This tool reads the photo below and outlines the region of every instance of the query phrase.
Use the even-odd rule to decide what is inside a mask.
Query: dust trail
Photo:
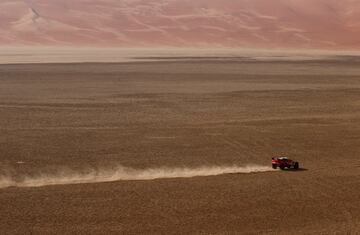
[[[38,187],[52,185],[81,184],[119,181],[144,180],[148,180],[172,178],[186,178],[202,176],[213,176],[225,174],[263,172],[272,171],[272,167],[251,165],[247,166],[216,166],[192,168],[169,168],[163,167],[159,168],[139,169],[135,169],[122,166],[118,166],[111,169],[96,169],[89,170],[84,173],[79,173],[69,170],[62,170],[53,174],[41,174],[37,176],[29,177],[23,177],[19,180],[9,176],[0,176],[0,188],[13,187]]]

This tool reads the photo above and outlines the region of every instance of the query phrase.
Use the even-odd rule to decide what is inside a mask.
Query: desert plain
[[[276,57],[266,60],[243,57],[214,57],[158,58],[148,61],[113,63],[42,63],[0,64],[0,234],[360,234],[360,59],[355,56],[331,56],[309,60],[284,60]],[[94,182],[89,181],[120,169],[125,172],[133,171],[159,175],[156,179],[135,178]],[[301,170],[271,170],[271,157],[285,155],[300,162]],[[227,169],[227,167],[262,168],[262,172],[223,174],[196,176],[196,170]],[[194,177],[185,178],[170,175],[172,170],[180,171],[181,177],[190,171]],[[81,178],[90,174],[90,179],[82,183]],[[80,181],[73,181],[72,177],[79,177]]]

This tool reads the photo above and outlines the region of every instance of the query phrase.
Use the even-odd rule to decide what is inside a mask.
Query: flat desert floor
[[[183,60],[118,63],[38,64],[0,65],[0,234],[252,234],[360,234],[360,60],[353,57],[342,57],[337,59],[309,61],[260,61],[237,58],[226,59],[187,58]],[[270,170],[271,156],[285,155],[300,161],[300,171],[284,170]],[[227,170],[241,169],[236,173]]]

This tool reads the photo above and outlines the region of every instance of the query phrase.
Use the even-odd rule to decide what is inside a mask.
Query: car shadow
[[[306,168],[302,168],[296,169],[290,168],[292,169],[285,169],[280,171],[291,172],[297,172],[308,171],[308,169]]]

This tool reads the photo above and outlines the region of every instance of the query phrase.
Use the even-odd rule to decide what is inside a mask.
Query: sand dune
[[[222,46],[232,47],[293,48],[348,49],[360,49],[360,27],[359,20],[360,5],[358,1],[348,0],[341,1],[329,0],[290,1],[286,0],[269,1],[265,0],[241,0],[237,1],[227,0],[199,0],[195,1],[185,0],[143,0],[135,1],[125,0],[117,1],[113,0],[101,1],[97,0],[63,1],[40,1],[0,0],[0,27],[2,31],[0,38],[0,45],[70,45],[103,46]]]

